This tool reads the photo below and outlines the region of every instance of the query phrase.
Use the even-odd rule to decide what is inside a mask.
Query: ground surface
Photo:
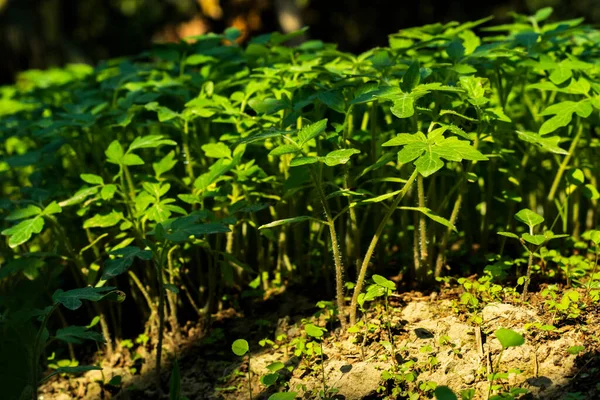
[[[429,381],[448,386],[458,392],[469,389],[475,389],[474,399],[485,399],[489,386],[488,375],[491,371],[512,373],[499,381],[503,389],[524,388],[530,392],[520,398],[549,399],[600,399],[600,313],[598,307],[588,309],[578,320],[555,323],[557,329],[551,332],[533,328],[526,330],[526,324],[536,323],[551,324],[553,315],[544,311],[538,294],[533,294],[528,304],[490,303],[476,313],[464,313],[455,304],[461,290],[452,289],[441,294],[433,293],[428,296],[413,292],[390,298],[390,315],[396,361],[391,356],[391,348],[384,346],[389,337],[385,324],[387,318],[382,305],[372,305],[364,319],[375,326],[366,336],[359,333],[342,335],[323,315],[313,320],[315,324],[332,328],[323,343],[326,387],[335,398],[349,400],[395,398],[394,386],[419,395],[423,399],[432,397]],[[266,303],[263,308],[244,316],[232,310],[221,311],[212,321],[186,325],[178,338],[170,337],[165,341],[170,354],[175,348],[180,360],[182,394],[190,399],[248,399],[248,358],[238,358],[231,353],[231,341],[245,337],[250,343],[253,399],[265,399],[276,390],[260,383],[259,378],[268,373],[267,366],[276,361],[282,361],[289,369],[280,370],[279,382],[289,382],[289,388],[298,392],[298,398],[315,399],[323,385],[320,355],[294,356],[294,339],[306,337],[300,321],[304,318],[311,318],[316,309],[310,300],[291,294],[283,294]],[[130,348],[122,348],[102,363],[104,372],[92,371],[80,377],[68,379],[59,377],[45,384],[41,391],[44,399],[162,399],[154,388],[153,359],[149,345]],[[501,326],[525,334],[525,345],[506,349],[498,363],[501,346],[492,333]],[[266,338],[273,339],[282,333],[288,337],[278,346],[259,346],[259,340]],[[168,398],[170,362],[165,365],[162,380]],[[100,385],[118,374],[123,378],[120,387]],[[389,370],[394,371],[395,380],[382,381],[382,373]],[[470,320],[474,315],[481,318],[480,324]],[[582,346],[577,353],[574,346]]]

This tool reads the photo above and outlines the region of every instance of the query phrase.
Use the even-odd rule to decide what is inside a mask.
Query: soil
[[[320,355],[297,357],[286,343],[306,336],[301,321],[312,318],[314,324],[327,327],[329,333],[323,341],[325,383],[330,395],[337,399],[353,400],[387,398],[405,398],[391,391],[399,385],[421,394],[421,399],[433,397],[430,382],[448,386],[457,392],[469,389],[475,390],[474,399],[486,399],[489,388],[488,375],[493,372],[510,372],[507,377],[496,381],[505,389],[524,388],[528,393],[515,398],[532,399],[600,399],[600,307],[589,307],[578,320],[553,321],[553,315],[546,311],[541,298],[534,292],[527,304],[491,303],[480,309],[481,322],[474,322],[455,303],[461,291],[457,288],[426,296],[415,291],[390,297],[389,316],[382,304],[372,304],[363,319],[378,327],[365,336],[360,333],[341,334],[341,330],[324,316],[313,317],[318,308],[306,297],[284,292],[243,315],[231,309],[220,312],[208,321],[188,323],[176,337],[169,334],[165,341],[166,356],[161,376],[164,394],[156,392],[152,342],[127,349],[122,341],[111,358],[96,361],[102,364],[104,371],[92,371],[77,377],[57,377],[44,384],[40,391],[40,399],[168,399],[172,355],[177,353],[181,372],[181,394],[191,400],[208,399],[236,400],[248,398],[248,357],[237,357],[231,353],[231,343],[239,337],[249,340],[252,399],[265,399],[277,390],[261,384],[260,377],[269,373],[267,366],[277,361],[283,362],[287,368],[280,370],[278,384],[288,382],[290,390],[298,392],[298,398],[316,399],[323,385]],[[493,333],[500,327],[516,330],[526,337],[525,345],[504,349],[500,360],[501,345]],[[402,371],[404,382],[382,381],[382,373],[394,367]],[[259,341],[266,338],[273,340],[282,333],[288,337],[280,346],[260,345]],[[526,324],[536,323],[555,324],[556,330],[525,329]],[[390,319],[394,346],[386,348],[384,344],[391,341],[385,324]],[[116,376],[121,376],[121,384],[102,385]],[[415,381],[405,382],[408,373]],[[574,351],[574,346],[582,346],[579,352]]]

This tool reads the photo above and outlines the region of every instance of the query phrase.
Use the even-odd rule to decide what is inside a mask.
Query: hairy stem
[[[350,308],[350,325],[354,325],[356,322],[357,307],[358,297],[363,288],[366,272],[374,251],[388,221],[408,191],[413,182],[417,177],[418,173],[415,169],[401,190],[397,195],[392,204],[380,222],[363,259],[352,297]]]

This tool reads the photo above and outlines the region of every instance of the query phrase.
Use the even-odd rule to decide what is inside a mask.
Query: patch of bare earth
[[[551,316],[541,312],[539,307],[499,303],[487,305],[479,314],[483,322],[479,324],[470,323],[464,314],[455,314],[451,300],[422,298],[415,301],[414,296],[399,307],[390,308],[391,325],[393,329],[395,361],[391,356],[390,348],[385,348],[381,342],[390,341],[384,325],[386,317],[381,306],[366,314],[366,320],[380,327],[365,336],[358,334],[340,335],[339,330],[332,330],[323,343],[325,380],[326,388],[341,399],[351,400],[383,398],[391,393],[390,386],[382,381],[382,372],[411,361],[411,373],[415,374],[414,388],[424,382],[434,382],[438,385],[446,385],[458,392],[467,389],[475,389],[475,399],[486,399],[489,386],[488,375],[492,372],[513,372],[499,382],[506,388],[526,388],[530,393],[523,398],[546,399],[600,399],[598,385],[600,378],[599,344],[600,310],[596,307],[588,310],[585,321],[560,327],[558,331],[525,330],[525,325],[536,322],[549,323]],[[248,358],[240,359],[230,355],[231,338],[246,337],[251,343],[251,363],[253,399],[266,399],[274,390],[259,383],[260,377],[268,373],[267,366],[277,361],[285,363],[291,371],[281,374],[280,383],[288,381],[290,390],[298,391],[298,398],[315,399],[323,386],[320,356],[313,356],[311,361],[294,356],[292,348],[259,347],[258,340],[265,337],[274,338],[276,332],[285,333],[290,341],[305,334],[298,324],[301,316],[279,320],[279,327],[270,327],[270,334],[253,333],[257,326],[243,318],[224,325],[226,339],[212,343],[200,342],[200,334],[192,329],[177,346],[180,361],[182,394],[191,400],[208,399],[248,399]],[[123,376],[122,389],[114,395],[97,384],[103,379],[96,370],[77,378],[53,380],[42,387],[43,399],[107,399],[113,397],[124,399],[156,399],[163,398],[153,389],[152,354],[143,354],[147,365],[141,375],[134,376],[129,372],[132,360],[130,354],[105,361],[104,382],[114,375]],[[506,349],[498,363],[501,346],[492,333],[500,327],[512,329],[523,334],[527,340],[523,346]],[[168,389],[169,365],[164,366],[163,386]],[[571,355],[568,350],[574,346],[584,346],[584,351]],[[432,398],[431,392],[421,392],[422,398]]]

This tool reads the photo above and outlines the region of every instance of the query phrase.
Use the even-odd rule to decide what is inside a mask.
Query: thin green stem
[[[363,288],[366,272],[375,249],[388,221],[406,194],[417,177],[418,173],[416,169],[415,169],[401,190],[398,194],[382,219],[371,241],[364,258],[363,259],[352,297],[350,308],[350,326],[354,325],[356,322],[357,307],[358,297]]]
[[[323,206],[326,218],[327,225],[329,229],[331,243],[335,267],[336,283],[336,297],[338,309],[338,317],[342,326],[343,330],[346,325],[346,320],[344,312],[345,306],[344,300],[343,279],[343,274],[342,257],[339,246],[335,223],[322,186],[321,181],[314,172],[312,169],[311,174],[320,200]]]
[[[577,134],[572,141],[567,154],[560,165],[558,169],[550,189],[547,199],[549,203],[553,201],[560,182],[565,171],[575,151],[583,132],[583,124],[579,121]]]

